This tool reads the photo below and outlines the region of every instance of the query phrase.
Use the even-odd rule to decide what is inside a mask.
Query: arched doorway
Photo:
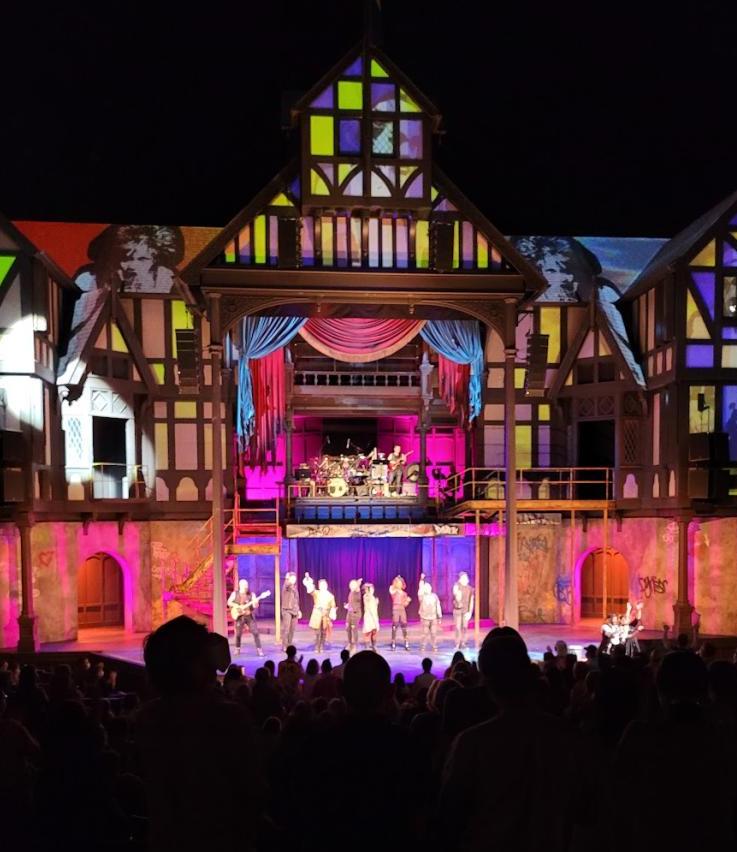
[[[80,628],[124,626],[123,572],[118,562],[108,554],[101,552],[88,558],[81,566],[78,578],[78,624]]]
[[[581,585],[581,618],[601,618],[604,614],[604,594],[605,590],[604,577],[604,549],[597,549],[587,555],[581,567],[580,581]],[[623,612],[629,598],[629,568],[622,554],[609,548],[606,555],[606,612]]]

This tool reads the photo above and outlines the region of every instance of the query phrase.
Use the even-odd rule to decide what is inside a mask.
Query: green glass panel
[[[389,76],[387,72],[383,68],[375,59],[371,59],[370,68],[371,76],[375,78],[385,78]]]
[[[431,201],[435,201],[439,194],[437,189],[433,186],[431,188]]]
[[[460,231],[459,222],[456,220],[454,224],[453,247],[453,259],[452,264],[453,268],[458,268],[460,261],[460,239],[459,235]]]
[[[325,181],[319,173],[312,169],[310,173],[310,187],[312,195],[326,196],[330,194],[329,189]]]
[[[15,259],[15,255],[5,255],[0,257],[0,286],[3,284],[4,280],[13,264]]]
[[[416,223],[415,254],[416,264],[417,268],[428,268],[429,262],[429,222],[426,220],[421,220]]]
[[[154,362],[150,364],[150,366],[153,374],[157,383],[162,385],[165,384],[165,365],[160,362]]]
[[[338,166],[338,183],[341,184],[344,180],[350,173],[355,167],[355,164],[349,163],[340,163]]]
[[[418,170],[416,166],[400,166],[399,172],[400,174],[400,179],[399,184],[403,189],[411,176]]]
[[[420,108],[417,104],[405,91],[400,89],[400,112],[421,112]]]
[[[230,241],[225,248],[225,263],[235,263],[235,245],[233,241]]]
[[[254,262],[262,264],[266,262],[266,217],[262,214],[254,218]]]
[[[489,262],[488,243],[485,237],[481,234],[477,232],[477,267],[483,269],[488,267]]]
[[[342,110],[362,110],[363,106],[363,83],[354,81],[338,81],[338,107]]]
[[[314,115],[310,117],[310,150],[313,155],[333,155],[334,151],[334,119],[330,116]]]

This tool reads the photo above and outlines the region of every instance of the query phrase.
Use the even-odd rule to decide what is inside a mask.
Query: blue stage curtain
[[[475,320],[429,320],[420,331],[421,337],[431,346],[448,359],[457,363],[470,365],[469,390],[469,422],[481,414],[482,402],[482,378],[484,370],[484,363],[479,322]]]
[[[408,613],[412,619],[417,617],[416,591],[422,567],[422,538],[388,537],[384,538],[318,539],[297,539],[297,550],[300,581],[300,595],[304,597],[301,581],[305,572],[309,572],[316,584],[319,579],[326,579],[338,605],[338,618],[342,620],[345,614],[343,606],[347,599],[349,580],[363,578],[364,582],[372,582],[380,602],[379,615],[381,620],[391,620],[391,599],[388,591],[391,581],[399,573],[407,583],[407,591],[412,599]],[[307,617],[311,609],[308,602],[303,601],[302,608]]]
[[[253,382],[249,363],[251,359],[261,358],[288,344],[306,322],[306,318],[292,317],[260,317],[248,316],[243,319],[241,325],[238,393],[237,432],[240,448],[244,450],[255,430],[255,408],[253,394]]]

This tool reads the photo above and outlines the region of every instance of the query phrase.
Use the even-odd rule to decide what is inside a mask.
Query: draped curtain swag
[[[470,365],[469,387],[469,422],[473,420],[481,413],[482,397],[481,389],[484,363],[479,324],[477,320],[431,320],[420,331],[420,336],[443,356],[456,363]]]
[[[335,360],[352,363],[363,363],[380,360],[393,354],[406,345],[417,335],[425,324],[424,320],[359,318],[321,318],[311,318],[300,330],[301,336],[317,350]]]

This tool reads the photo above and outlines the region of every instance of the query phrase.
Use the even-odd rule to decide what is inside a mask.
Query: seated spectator
[[[350,652],[347,648],[340,651],[340,664],[333,668],[333,673],[338,679],[342,680],[344,673],[345,666],[347,662],[350,658]]]
[[[272,717],[282,718],[283,710],[281,695],[276,682],[264,666],[256,670],[251,691],[251,712],[256,725],[261,726],[267,718]]]
[[[422,673],[413,680],[412,689],[416,695],[422,689],[428,690],[430,686],[437,678],[432,672],[432,660],[426,657],[421,661]]]
[[[228,668],[223,679],[223,687],[226,697],[233,700],[237,692],[240,687],[248,683],[244,677],[243,670],[241,666],[237,664],[231,664]]]
[[[395,676],[393,682],[393,691],[394,699],[399,706],[410,698],[410,691],[406,684],[405,676],[399,671]]]
[[[333,699],[340,696],[341,682],[333,673],[331,661],[327,659],[323,661],[321,668],[321,674],[315,684],[313,692],[313,698],[325,698],[328,702]]]
[[[76,687],[73,680],[70,666],[66,664],[57,664],[54,669],[51,680],[48,686],[48,696],[50,704],[56,704],[71,700],[81,700],[82,694]]]
[[[288,706],[292,706],[298,699],[300,682],[304,674],[302,663],[303,656],[296,660],[297,648],[293,645],[289,645],[286,650],[286,658],[279,662],[277,672],[277,681],[281,689]]]
[[[318,660],[314,659],[309,660],[305,670],[302,685],[302,698],[307,701],[311,700],[315,684],[319,676],[320,670]]]

